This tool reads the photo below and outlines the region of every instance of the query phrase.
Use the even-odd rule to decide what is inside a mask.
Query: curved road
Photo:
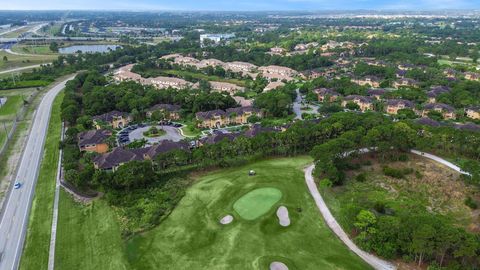
[[[31,130],[17,171],[16,180],[22,183],[21,189],[11,189],[5,202],[5,207],[1,217],[0,226],[0,270],[6,270],[17,269],[23,248],[24,240],[27,229],[30,210],[41,161],[43,154],[45,138],[47,133],[51,110],[56,95],[64,88],[67,81],[73,79],[73,76],[58,84],[46,93],[37,109]]]
[[[16,68],[0,71],[0,74],[8,73],[13,72],[29,69],[39,67],[44,64],[37,64],[35,65],[26,66],[22,67]],[[50,63],[45,63],[45,64],[49,64]]]

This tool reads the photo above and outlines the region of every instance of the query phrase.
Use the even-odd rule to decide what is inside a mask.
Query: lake
[[[71,46],[63,48],[59,48],[59,52],[62,54],[72,54],[78,52],[76,51],[80,51],[84,53],[94,53],[98,52],[102,53],[107,52],[111,49],[112,50],[122,47],[118,45],[73,45],[75,46]]]

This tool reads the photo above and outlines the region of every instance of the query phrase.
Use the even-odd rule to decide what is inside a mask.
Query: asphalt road
[[[0,74],[15,72],[23,70],[30,69],[38,67],[39,67],[43,64],[35,64],[37,65],[33,65],[21,67],[17,68],[9,69],[1,71],[0,70]],[[49,63],[44,63],[47,64]]]
[[[17,269],[23,249],[31,205],[44,148],[44,144],[48,128],[51,110],[54,99],[59,92],[64,88],[67,81],[73,79],[73,76],[55,86],[46,93],[38,107],[34,117],[33,124],[17,172],[16,181],[23,183],[20,189],[11,189],[5,202],[5,207],[1,216],[0,227],[0,270],[6,270]]]

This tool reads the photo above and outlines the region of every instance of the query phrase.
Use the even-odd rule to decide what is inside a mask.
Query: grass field
[[[290,269],[370,269],[362,261],[347,249],[333,234],[325,224],[305,185],[302,168],[312,161],[307,157],[265,160],[245,166],[213,172],[200,177],[197,183],[192,186],[172,214],[158,227],[130,240],[126,247],[131,269],[267,269],[271,262],[277,260],[286,263]],[[254,220],[244,220],[233,210],[233,204],[241,197],[253,190],[266,187],[279,189],[283,194],[280,200],[263,216]],[[289,227],[281,227],[275,213],[279,205],[287,206],[292,223]],[[234,215],[234,221],[227,225],[219,225],[219,219],[228,214]],[[85,252],[80,253],[70,252],[79,263],[87,257]],[[257,176],[247,176],[250,169],[256,170]],[[75,244],[69,242],[64,248]]]
[[[24,250],[20,265],[20,269],[30,269],[34,270],[41,269],[47,269],[52,217],[54,192],[59,154],[59,147],[61,128],[60,106],[63,99],[64,94],[62,91],[56,98],[53,105],[46,141],[45,140],[44,155],[39,174],[32,206]]]
[[[38,45],[34,46],[28,45],[15,45],[14,47],[13,45],[12,51],[25,54],[42,54],[40,55],[52,54],[59,55],[49,49],[49,45]]]
[[[86,206],[82,204],[75,202],[69,194],[61,189],[59,205],[59,215],[57,237],[55,265],[57,269],[79,269],[86,270],[90,269],[113,270],[118,270],[129,269],[124,250],[124,244],[121,238],[120,231],[116,218],[112,209],[102,200],[95,201]]]
[[[16,55],[8,53],[4,51],[0,51],[0,71],[10,69],[38,64],[50,63],[52,60],[57,59],[57,55],[38,55],[34,56]],[[8,61],[3,60],[4,56],[7,56]]]
[[[0,107],[0,116],[15,114],[18,109],[22,106],[23,102],[23,97],[18,95],[16,96],[9,96],[7,97],[7,101],[4,105]]]

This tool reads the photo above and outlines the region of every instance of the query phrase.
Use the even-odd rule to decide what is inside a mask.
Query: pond
[[[59,48],[59,52],[62,54],[72,54],[77,52],[80,51],[84,53],[94,53],[98,52],[103,53],[107,52],[110,50],[117,50],[115,49],[122,47],[118,45],[116,45],[98,44],[100,45],[76,45],[63,48]]]

